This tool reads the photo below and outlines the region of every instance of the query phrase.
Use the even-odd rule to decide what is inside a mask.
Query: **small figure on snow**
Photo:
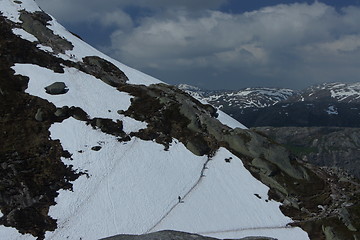
[[[181,197],[179,195],[178,198],[179,203],[181,203]]]

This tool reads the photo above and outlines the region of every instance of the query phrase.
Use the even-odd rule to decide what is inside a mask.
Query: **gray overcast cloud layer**
[[[71,24],[72,26],[97,23],[98,27],[111,29],[109,45],[100,44],[96,47],[122,62],[172,84],[187,83],[210,89],[236,89],[246,87],[262,86],[300,88],[324,82],[355,82],[360,80],[360,7],[350,6],[337,10],[333,7],[320,2],[310,4],[302,3],[273,5],[255,11],[233,14],[216,10],[225,0],[172,1],[164,0],[124,0],[120,1],[114,0],[86,0],[36,0],[39,5],[57,18],[60,23]],[[136,16],[126,10],[130,6],[148,10],[149,14]]]

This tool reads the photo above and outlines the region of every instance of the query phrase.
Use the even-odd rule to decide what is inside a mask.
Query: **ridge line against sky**
[[[339,1],[335,0],[312,1],[308,0],[256,0],[252,1],[226,0],[168,0],[124,0],[120,1],[114,0],[35,0],[41,8],[52,15],[69,30],[78,34],[86,41],[103,52],[122,62],[171,84],[185,83],[208,89],[238,89],[246,87],[283,87],[297,89],[325,82],[360,82],[360,16],[360,0]]]

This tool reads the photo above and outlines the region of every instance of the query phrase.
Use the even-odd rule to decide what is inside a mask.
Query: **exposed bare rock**
[[[54,34],[53,31],[46,27],[46,26],[52,19],[50,16],[43,12],[37,12],[31,13],[24,11],[20,14],[20,19],[22,22],[22,28],[29,33],[35,36],[39,41],[43,45],[51,47],[55,53],[62,53],[64,54],[66,50],[73,50],[73,45],[69,41]]]
[[[139,235],[119,235],[102,239],[103,240],[218,240],[220,239],[210,237],[206,237],[196,234],[182,232],[176,231],[172,231],[166,230],[168,231],[161,231],[147,234]],[[277,239],[265,237],[245,237],[247,238],[242,238],[237,240],[275,240]]]
[[[360,129],[358,128],[317,127],[284,127],[280,128],[268,127],[261,127],[253,129],[256,131],[266,135],[290,149],[295,154],[305,161],[321,166],[334,167],[346,170],[355,177],[360,178]]]
[[[94,76],[100,79],[106,83],[112,86],[116,87],[127,82],[128,80],[127,76],[118,68],[113,64],[106,60],[97,56],[88,56],[83,58],[83,63],[79,63],[79,64],[78,68],[85,72]]]

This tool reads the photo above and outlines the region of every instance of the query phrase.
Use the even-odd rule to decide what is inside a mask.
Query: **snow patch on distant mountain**
[[[286,99],[291,96],[294,95],[294,91],[289,89],[262,88],[245,88],[247,89],[236,91],[227,91],[219,93],[215,93],[205,96],[205,100],[213,104],[218,105],[228,106],[241,108],[256,107],[260,108],[270,106],[275,104],[281,101]]]
[[[297,93],[293,90],[289,89],[265,88],[246,88],[238,91],[222,90],[213,91],[203,90],[197,87],[192,86],[185,84],[181,84],[177,86],[188,93],[195,98],[203,100],[215,106],[220,109],[223,109],[224,107],[241,108],[239,109],[246,108],[254,107],[261,108],[271,106],[279,102],[287,99],[291,96],[295,95]]]
[[[299,96],[291,100],[295,101],[297,100],[300,101],[329,101],[349,103],[360,103],[360,83],[324,83],[316,86],[312,86],[300,92]]]
[[[344,101],[349,100],[349,102],[360,101],[360,83],[348,84],[339,83],[334,85],[333,85],[331,89],[330,88],[331,97],[336,99],[341,102]]]
[[[327,110],[325,111],[330,115],[338,115],[338,112],[335,106],[329,106]]]

